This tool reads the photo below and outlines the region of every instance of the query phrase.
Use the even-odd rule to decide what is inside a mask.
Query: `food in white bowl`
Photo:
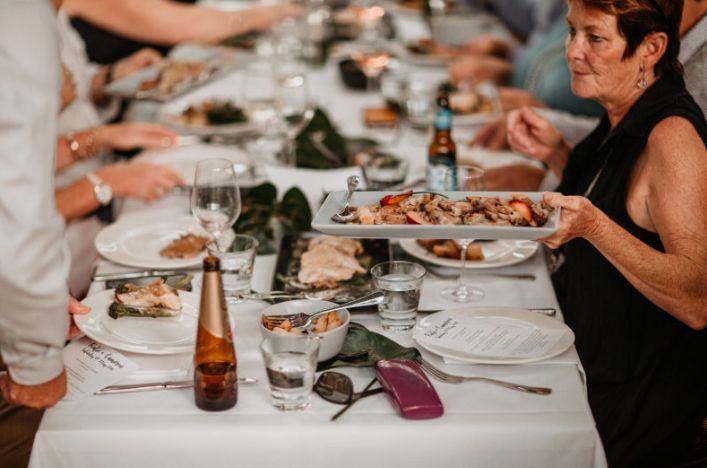
[[[312,314],[325,309],[336,306],[336,303],[328,301],[302,299],[304,300],[293,300],[273,305],[265,309],[262,317],[258,320],[261,333],[263,337],[276,336],[292,336],[291,333],[270,330],[265,324],[268,321],[263,319],[270,315],[286,315],[302,313]],[[319,331],[313,330],[320,339],[320,347],[318,359],[319,362],[328,360],[337,355],[341,349],[345,340],[350,320],[350,315],[347,309],[343,308],[335,311],[338,317],[338,321],[341,325],[331,327],[325,331]],[[327,326],[331,321],[333,326],[337,321],[331,320],[325,316]]]

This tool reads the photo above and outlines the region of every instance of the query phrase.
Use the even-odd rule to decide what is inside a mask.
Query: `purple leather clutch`
[[[429,419],[441,416],[444,412],[443,405],[434,387],[415,361],[403,359],[388,359],[378,361],[375,365],[376,374],[379,381],[385,389],[393,404],[402,417],[410,419]]]

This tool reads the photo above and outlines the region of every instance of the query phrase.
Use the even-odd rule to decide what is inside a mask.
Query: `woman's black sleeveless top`
[[[587,375],[589,400],[611,467],[675,462],[673,457],[690,443],[690,433],[704,412],[707,401],[707,330],[694,331],[649,301],[622,276],[597,249],[584,239],[574,239],[564,246],[565,262],[553,276],[556,291],[568,324],[576,334],[576,346]],[[633,236],[657,250],[665,251],[659,236],[636,225],[630,218],[626,208],[626,197],[630,174],[645,146],[652,129],[666,117],[679,116],[689,120],[706,143],[707,127],[703,114],[686,90],[682,80],[663,78],[648,89],[620,123],[612,130],[605,114],[598,127],[571,154],[558,191],[566,195],[585,195],[596,175],[600,173],[588,197],[592,203]],[[681,154],[675,153],[676,162]]]

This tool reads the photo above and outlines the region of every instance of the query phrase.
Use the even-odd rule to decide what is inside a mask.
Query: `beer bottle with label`
[[[219,411],[229,409],[236,404],[238,395],[237,382],[237,364],[236,357],[220,271],[220,261],[218,257],[209,256],[203,260],[203,276],[194,362],[194,388],[196,405],[201,409],[209,411]]]
[[[434,134],[433,139],[429,146],[428,156],[427,179],[427,186],[428,190],[441,191],[451,187],[445,187],[445,177],[447,169],[456,167],[456,146],[451,136],[452,116],[452,112],[449,105],[449,98],[444,94],[440,94],[437,99],[437,110],[434,121]],[[452,186],[451,189],[457,189]]]

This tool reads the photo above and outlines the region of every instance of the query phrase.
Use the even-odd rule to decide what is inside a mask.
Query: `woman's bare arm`
[[[239,11],[223,11],[211,8],[184,4],[167,0],[65,0],[62,7],[69,16],[76,16],[112,32],[137,40],[166,45],[172,45],[183,42],[201,42],[212,43],[232,35],[268,28],[285,17],[297,14],[300,10],[296,7],[281,5],[270,5],[256,6]]]
[[[704,144],[692,125],[682,118],[672,117],[661,122],[652,132],[646,150],[646,174],[644,187],[631,187],[637,190],[645,189],[645,210],[650,226],[643,226],[658,233],[665,248],[665,253],[653,249],[628,233],[598,210],[597,226],[586,237],[626,278],[635,287],[651,301],[693,329],[700,330],[707,326],[707,243],[705,237],[707,230],[707,211],[704,204],[707,199],[707,154]]]

